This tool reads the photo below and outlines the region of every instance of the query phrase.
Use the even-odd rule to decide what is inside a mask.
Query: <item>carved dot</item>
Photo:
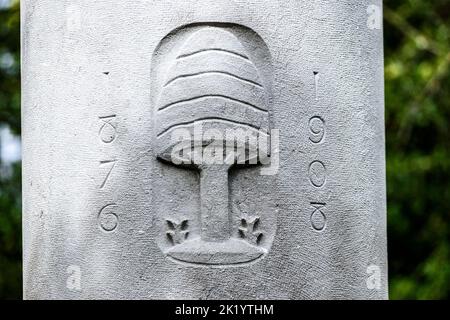
[[[314,186],[319,188],[323,186],[325,184],[326,180],[326,170],[325,166],[322,162],[318,161],[315,161],[310,165],[309,170],[309,178],[311,182]]]
[[[323,231],[326,225],[326,218],[324,214],[319,210],[317,210],[312,214],[311,219],[311,224],[313,228],[317,231]]]

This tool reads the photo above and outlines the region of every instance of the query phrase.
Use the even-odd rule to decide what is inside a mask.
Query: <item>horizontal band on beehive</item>
[[[186,40],[186,44],[179,53],[178,58],[182,58],[187,57],[206,51],[216,50],[220,51],[227,52],[247,58],[248,58],[244,48],[242,46],[237,40],[233,33],[220,28],[206,28],[198,31]]]
[[[220,97],[213,97],[209,96],[202,98],[196,99],[192,101],[178,104],[160,113],[156,125],[158,133],[181,122],[190,122],[204,118],[223,118],[240,123],[245,123],[251,125],[256,128],[268,128],[269,124],[269,112],[254,108],[236,101]]]
[[[172,126],[165,129],[156,136],[159,137],[174,129],[192,126],[197,123],[213,122],[222,122],[231,125],[230,129],[237,128],[235,127],[240,127],[244,129],[260,131],[263,133],[266,133],[268,129],[255,126],[255,125],[244,122],[233,121],[228,119],[217,117],[204,117],[206,118],[197,119],[193,121],[189,121],[181,123],[178,123]],[[218,128],[213,128],[216,130],[226,132]]]
[[[199,97],[214,96],[221,96],[225,98],[233,99],[249,105],[257,109],[267,110],[267,99],[265,89],[224,75],[208,74],[194,80],[188,78],[180,79],[168,86],[164,87],[160,95],[160,99],[158,103],[158,110],[163,110],[171,107],[179,103],[190,101]]]
[[[258,72],[254,64],[250,60],[234,55],[215,50],[208,50],[199,55],[184,59],[176,60],[169,70],[166,78],[165,87],[175,79],[187,74],[198,74],[208,72],[220,72],[234,75],[238,78],[247,80],[256,83],[262,86],[261,80]]]

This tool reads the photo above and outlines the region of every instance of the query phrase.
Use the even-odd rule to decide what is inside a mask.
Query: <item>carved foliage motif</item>
[[[188,220],[182,220],[181,222],[177,222],[169,219],[170,220],[166,220],[168,228],[168,231],[166,231],[167,236],[172,245],[175,245],[180,244],[187,239],[189,235],[188,226]]]

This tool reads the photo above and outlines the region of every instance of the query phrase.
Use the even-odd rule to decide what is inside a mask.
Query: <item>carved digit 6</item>
[[[324,140],[326,128],[325,127],[325,122],[321,117],[317,116],[310,118],[309,124],[310,132],[310,138],[309,136],[310,141],[316,144],[320,143]]]
[[[115,230],[117,228],[118,224],[118,217],[114,209],[117,205],[113,203],[114,204],[109,204],[103,207],[100,211],[98,215],[98,217],[99,225],[101,229],[107,232],[111,232]]]

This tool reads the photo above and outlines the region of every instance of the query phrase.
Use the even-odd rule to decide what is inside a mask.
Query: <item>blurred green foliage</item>
[[[16,164],[13,171],[13,175],[7,178],[0,177],[0,299],[16,299],[21,298],[22,292],[22,255],[21,222],[21,187],[20,164]]]
[[[388,222],[390,297],[394,299],[449,299],[450,277],[449,252],[450,184],[450,102],[449,74],[450,54],[449,27],[450,0],[385,0],[384,16],[386,99],[388,206]],[[21,191],[20,164],[16,164],[12,177],[0,179],[0,298],[21,298],[21,232],[20,201]],[[0,124],[8,124],[16,133],[20,133],[19,7],[16,3],[12,8],[0,10]]]
[[[16,4],[10,9],[0,9],[0,124],[8,124],[15,133],[20,133],[20,126],[21,122],[20,113],[20,21],[19,6],[16,0]]]
[[[450,186],[450,84],[449,74],[450,54],[450,27],[449,22],[450,0],[386,0],[384,9],[386,100],[387,151],[388,205],[388,227],[390,290],[391,299],[430,299],[449,298],[450,276],[449,252]]]
[[[0,172],[0,299],[16,299],[22,297],[22,249],[21,216],[21,177],[20,162],[14,166],[12,175],[5,175]],[[15,133],[19,134],[21,121],[20,112],[20,23],[19,6],[17,0],[11,9],[0,9],[0,127],[7,124]],[[3,165],[0,158],[0,167]]]

